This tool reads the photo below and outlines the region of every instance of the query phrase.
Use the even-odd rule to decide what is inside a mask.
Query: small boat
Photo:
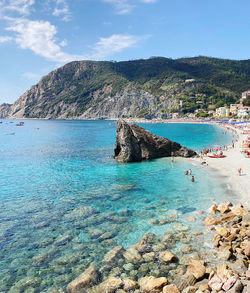
[[[24,126],[24,122],[20,122],[15,125],[17,126]]]
[[[13,133],[5,133],[5,135],[15,135],[14,131]]]

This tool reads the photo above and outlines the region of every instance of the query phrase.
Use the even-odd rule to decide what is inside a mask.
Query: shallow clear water
[[[185,218],[195,210],[206,209],[213,199],[222,200],[229,196],[233,200],[233,196],[221,183],[221,178],[191,160],[177,159],[172,164],[169,158],[164,158],[141,163],[119,164],[109,157],[113,152],[115,140],[115,121],[53,121],[27,120],[23,127],[18,127],[9,120],[4,120],[0,127],[0,292],[24,292],[22,280],[30,277],[33,281],[31,286],[39,292],[45,292],[52,288],[62,288],[87,267],[92,262],[98,263],[107,251],[118,244],[126,247],[137,242],[142,235],[150,231],[160,235],[173,228],[170,222],[160,226],[152,225],[152,219],[165,220],[168,214],[178,213],[180,222],[185,223]],[[222,129],[211,125],[187,124],[143,124],[142,126],[156,134],[163,136],[195,149],[201,149],[206,146],[230,144],[232,138],[230,134],[224,135]],[[185,176],[184,171],[191,168],[196,181],[192,184],[189,176]],[[199,224],[193,222],[191,227],[194,231],[200,228]]]

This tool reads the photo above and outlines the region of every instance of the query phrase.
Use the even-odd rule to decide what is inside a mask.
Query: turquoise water
[[[226,196],[233,200],[234,195],[229,193],[217,174],[210,174],[208,169],[189,160],[177,159],[172,164],[169,157],[140,163],[120,164],[111,158],[115,141],[115,121],[57,121],[27,120],[23,127],[18,127],[9,120],[4,120],[0,127],[0,292],[25,292],[23,283],[30,277],[31,286],[38,292],[47,292],[51,289],[62,288],[92,263],[98,264],[106,252],[118,244],[126,247],[137,242],[141,236],[150,231],[160,235],[173,228],[170,222],[160,226],[152,224],[152,219],[161,220],[172,214],[178,214],[180,223],[185,223],[185,218],[195,210],[206,209],[211,203],[211,199],[223,200]],[[156,134],[163,136],[195,149],[201,149],[210,145],[229,145],[233,136],[223,134],[223,130],[216,126],[195,124],[143,124],[142,126]],[[190,177],[184,175],[184,171],[191,168],[196,181],[191,184]],[[192,229],[198,229],[198,224],[194,223]]]

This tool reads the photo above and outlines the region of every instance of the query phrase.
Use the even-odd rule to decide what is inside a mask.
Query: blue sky
[[[250,59],[250,0],[244,0],[188,0],[46,0],[0,0],[0,104],[4,102],[12,103],[32,85],[37,83],[41,77],[57,67],[74,60],[127,60],[160,56],[175,58],[196,56],[200,55],[233,59]]]

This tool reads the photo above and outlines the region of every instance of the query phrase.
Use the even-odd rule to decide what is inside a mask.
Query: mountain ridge
[[[29,118],[62,119],[108,119],[134,117],[165,118],[172,112],[179,110],[184,114],[200,109],[205,111],[217,106],[236,102],[240,97],[241,92],[247,90],[250,84],[250,60],[230,60],[199,56],[200,57],[173,59],[158,57],[127,61],[114,62],[106,61],[73,61],[53,71],[41,78],[39,82],[28,90],[16,101],[12,105],[4,104],[0,106],[0,118]]]

